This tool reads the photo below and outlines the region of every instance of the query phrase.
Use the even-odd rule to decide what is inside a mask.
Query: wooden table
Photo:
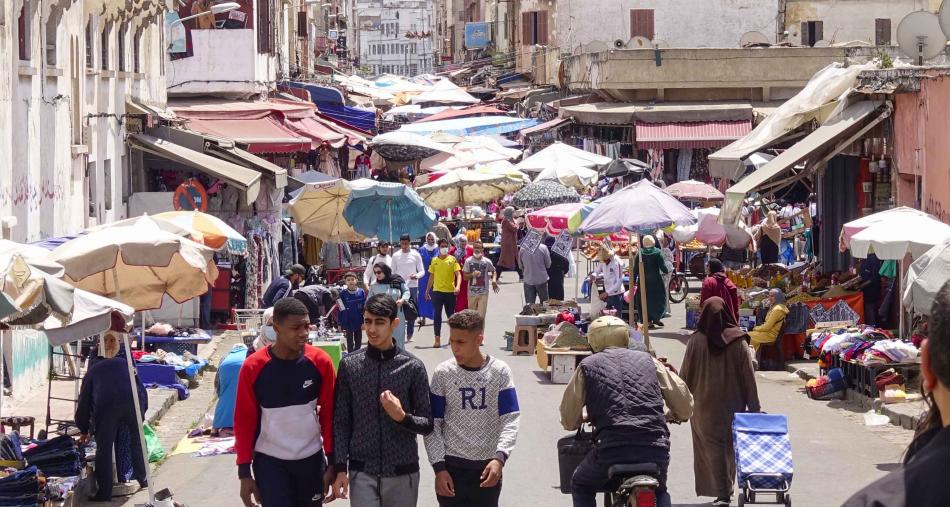
[[[552,384],[567,384],[573,376],[578,364],[586,357],[592,354],[590,350],[585,351],[560,349],[553,349],[545,347],[543,353],[547,359],[549,373]],[[539,356],[539,364],[541,360]]]

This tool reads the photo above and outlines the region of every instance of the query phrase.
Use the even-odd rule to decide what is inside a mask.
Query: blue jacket
[[[83,379],[75,415],[75,421],[77,426],[82,433],[89,433],[93,418],[100,419],[111,417],[115,414],[134,414],[134,404],[124,350],[120,350],[119,354],[113,358],[100,360],[94,366],[90,367]],[[137,374],[135,380],[143,416],[148,407],[148,401],[147,392]]]
[[[239,344],[234,346],[227,356],[220,363],[215,381],[217,387],[218,401],[215,408],[213,426],[215,428],[233,428],[234,411],[238,385],[239,372],[247,356],[247,347]]]
[[[351,330],[357,330],[361,329],[363,318],[363,314],[366,298],[365,291],[361,288],[357,288],[356,293],[352,293],[347,289],[340,290],[340,299],[346,308],[339,313],[339,323],[344,329]]]
[[[292,288],[290,280],[287,278],[282,276],[282,277],[275,279],[266,290],[262,298],[262,308],[265,309],[270,308],[275,304],[277,300],[290,296],[290,292]]]

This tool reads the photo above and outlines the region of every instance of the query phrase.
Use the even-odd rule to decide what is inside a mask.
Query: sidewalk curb
[[[170,410],[173,405],[179,401],[177,390],[171,389],[152,389],[146,391],[149,395],[149,408],[145,415],[144,422],[153,427],[160,423],[163,416]],[[219,345],[223,341],[225,334],[221,333],[213,337],[204,351],[205,357],[209,359],[215,356]],[[204,376],[204,369],[197,374],[196,378],[200,378]],[[214,367],[210,363],[205,369]],[[154,403],[159,400],[160,402]]]
[[[912,401],[894,404],[884,404],[878,399],[873,399],[848,389],[846,396],[846,400],[858,402],[866,408],[875,410],[889,417],[892,425],[901,427],[908,430],[915,430],[927,412],[925,408],[920,401]],[[815,375],[804,369],[798,368],[796,364],[786,364],[786,369],[789,373],[797,375],[805,381],[814,379]]]

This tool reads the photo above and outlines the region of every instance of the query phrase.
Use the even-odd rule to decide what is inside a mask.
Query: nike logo
[[[303,384],[302,388],[305,389],[309,387],[313,384],[313,381],[311,380],[306,380]]]
[[[322,500],[323,499],[323,495],[322,493],[318,493],[314,495],[311,500],[313,502],[317,502]]]

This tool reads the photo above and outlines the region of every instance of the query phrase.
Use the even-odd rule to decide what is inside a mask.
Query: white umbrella
[[[910,207],[902,206],[880,212],[871,214],[844,224],[839,237],[840,249],[843,252],[848,249],[852,236],[876,223],[886,220],[891,216],[900,215],[906,215],[920,217],[928,217],[927,213]]]
[[[910,266],[906,277],[904,281],[905,287],[903,294],[903,306],[921,315],[930,315],[932,305],[937,293],[950,278],[950,238],[933,247],[922,255]]]
[[[433,182],[418,188],[416,190],[426,203],[434,209],[447,209],[488,202],[499,199],[505,195],[506,191],[503,186],[507,181],[507,176],[487,174],[467,169],[459,169],[448,173]]]
[[[474,170],[480,173],[505,176],[506,180],[500,184],[507,194],[516,192],[532,180],[524,173],[516,169],[513,164],[505,160],[475,166]]]
[[[354,230],[342,215],[350,194],[350,185],[346,180],[335,179],[328,181],[309,183],[300,189],[300,193],[290,201],[288,208],[295,221],[303,232],[325,241],[329,240],[340,241],[359,241],[366,238]]]
[[[581,167],[592,168],[610,163],[612,159],[607,157],[588,152],[560,142],[555,142],[523,160],[515,166],[519,170],[530,173],[537,173],[551,167]]]
[[[711,207],[691,210],[693,214],[697,219],[697,223],[690,225],[679,225],[673,229],[672,234],[674,240],[680,243],[685,243],[697,239],[707,245],[718,246],[725,244],[734,249],[744,249],[753,241],[753,235],[743,221],[736,224],[723,225],[718,223],[718,217],[721,210],[717,207]]]
[[[595,170],[582,166],[559,165],[549,167],[543,170],[535,177],[535,181],[550,180],[557,181],[566,186],[574,188],[578,190],[582,190],[592,183],[596,182],[599,177],[599,173]]]
[[[929,215],[903,212],[904,213],[890,213],[852,236],[850,242],[850,249],[853,256],[859,258],[866,258],[872,251],[880,260],[901,260],[909,253],[916,259],[927,251],[950,237],[950,226]]]

